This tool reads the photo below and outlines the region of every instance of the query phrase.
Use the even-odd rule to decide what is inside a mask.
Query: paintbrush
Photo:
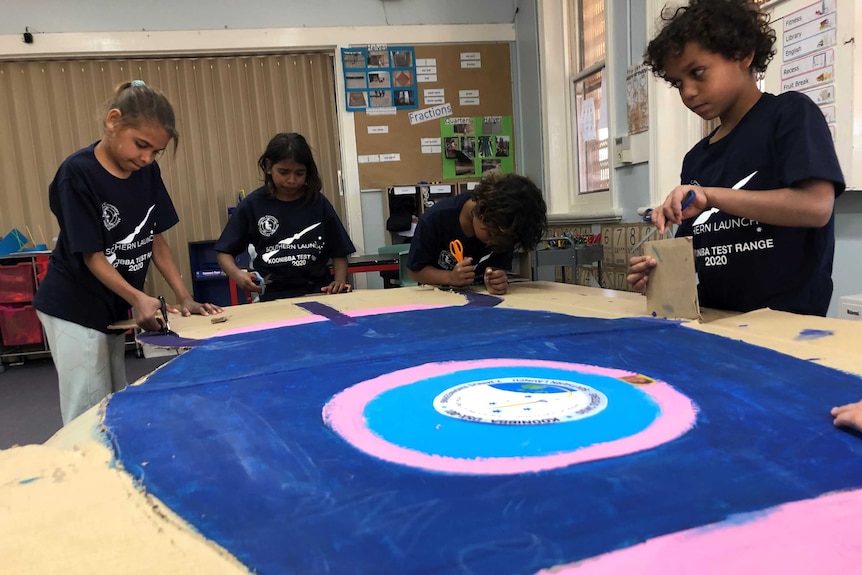
[[[681,211],[685,210],[691,203],[694,199],[696,194],[694,190],[689,190],[689,191],[684,198],[681,205]],[[731,189],[737,190],[742,188],[758,171],[755,171],[738,181]],[[654,228],[644,236],[631,250],[633,252],[637,251],[642,245],[658,228]],[[644,212],[643,220],[647,222],[652,222],[651,217],[652,209],[649,209]],[[712,213],[719,210],[716,208],[711,208]]]
[[[683,211],[691,204],[694,199],[696,194],[694,190],[689,190],[681,203],[681,211]],[[657,231],[657,227],[653,227],[636,245],[631,248],[631,252],[636,252],[643,244],[646,241]],[[651,215],[654,209],[647,209],[642,216],[644,222],[652,222]]]

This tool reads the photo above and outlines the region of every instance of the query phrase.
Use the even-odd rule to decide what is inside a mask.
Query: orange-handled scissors
[[[462,242],[456,238],[455,240],[451,241],[449,245],[449,250],[450,252],[459,264],[463,259],[464,255]]]

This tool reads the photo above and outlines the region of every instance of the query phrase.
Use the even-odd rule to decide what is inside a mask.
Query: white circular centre
[[[563,423],[588,417],[602,411],[607,405],[607,396],[591,387],[574,382],[524,377],[511,377],[470,382],[451,387],[434,398],[433,405],[439,413],[455,418],[469,421],[507,425],[523,425]]]

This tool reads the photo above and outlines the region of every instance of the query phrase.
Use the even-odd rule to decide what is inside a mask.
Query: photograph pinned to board
[[[454,159],[458,157],[458,153],[461,149],[461,137],[446,137],[442,139],[444,140],[445,157],[448,159]]]
[[[368,86],[373,89],[379,89],[391,87],[389,72],[376,71],[368,73]]]
[[[495,157],[509,157],[510,140],[509,136],[496,136]]]
[[[475,128],[473,118],[469,117],[470,118],[459,118],[465,122],[453,124],[455,134],[471,135],[475,135]]]
[[[361,112],[371,108],[394,107],[398,109],[416,109],[418,106],[415,51],[412,46],[397,46],[374,45],[366,47],[343,48],[341,52],[344,74],[347,111]]]
[[[502,134],[502,121],[500,116],[484,116],[482,123],[482,134]]]
[[[366,68],[366,51],[362,49],[344,49],[342,52],[343,67],[347,69],[362,69]]]
[[[369,92],[370,99],[368,107],[388,107],[392,106],[392,92],[388,90],[373,90]]]
[[[512,116],[476,116],[474,117],[453,117],[441,119],[441,135],[443,142],[443,178],[454,178],[479,177],[491,171],[499,171],[503,173],[510,173],[514,171],[514,162],[512,150]]]
[[[485,135],[479,137],[479,157],[491,157],[495,155],[494,142],[495,144],[496,138],[493,136],[489,136]]]
[[[393,83],[396,88],[413,87],[415,86],[415,78],[413,72],[410,70],[399,70],[392,72],[393,78]]]
[[[348,89],[356,89],[363,90],[367,88],[366,75],[364,72],[347,72],[345,75],[345,84]]]
[[[388,52],[384,50],[378,50],[376,51],[369,51],[367,57],[367,62],[368,68],[389,68],[389,61]]]
[[[476,154],[476,148],[475,137],[471,136],[466,136],[462,138],[461,148],[462,153],[471,159],[475,158]]]
[[[394,90],[394,100],[396,107],[416,107],[416,90],[403,89],[403,90]]]
[[[360,91],[362,92],[356,91],[358,92],[348,92],[348,107],[351,107],[364,109],[368,106],[368,102],[366,98],[366,91]]]

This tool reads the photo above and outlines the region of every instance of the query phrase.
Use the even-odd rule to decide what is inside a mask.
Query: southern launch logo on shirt
[[[142,270],[152,255],[152,251],[149,245],[153,242],[154,230],[151,222],[147,231],[142,232],[147,225],[155,207],[154,203],[147,211],[143,218],[130,234],[115,242],[113,246],[104,252],[108,262],[122,274],[124,271],[135,272]],[[108,204],[103,204],[103,219],[105,227],[110,231],[122,221],[118,209]],[[109,214],[111,218],[106,218],[104,214]],[[105,206],[109,206],[110,209],[106,210]]]
[[[111,204],[107,203],[102,203],[102,217],[105,228],[110,231],[120,223],[120,217],[119,210]]]
[[[732,215],[715,208],[710,208],[697,216],[691,226],[695,238],[700,238],[695,255],[705,267],[725,266],[736,255],[775,248],[773,237],[762,237],[763,227],[758,221]],[[732,189],[740,189],[758,173],[755,171],[735,184]],[[693,180],[692,185],[700,185]]]
[[[277,230],[279,226],[278,220],[273,215],[265,215],[258,220],[258,230],[262,237],[271,237]]]
[[[446,250],[441,250],[439,254],[437,263],[440,268],[444,270],[451,270],[455,268],[457,261],[450,251]]]
[[[276,244],[265,248],[261,258],[265,263],[272,264],[289,263],[296,267],[303,267],[311,261],[315,261],[324,248],[323,236],[318,233],[317,238],[301,240],[304,236],[322,225],[322,222],[317,222],[291,236],[280,241]]]

